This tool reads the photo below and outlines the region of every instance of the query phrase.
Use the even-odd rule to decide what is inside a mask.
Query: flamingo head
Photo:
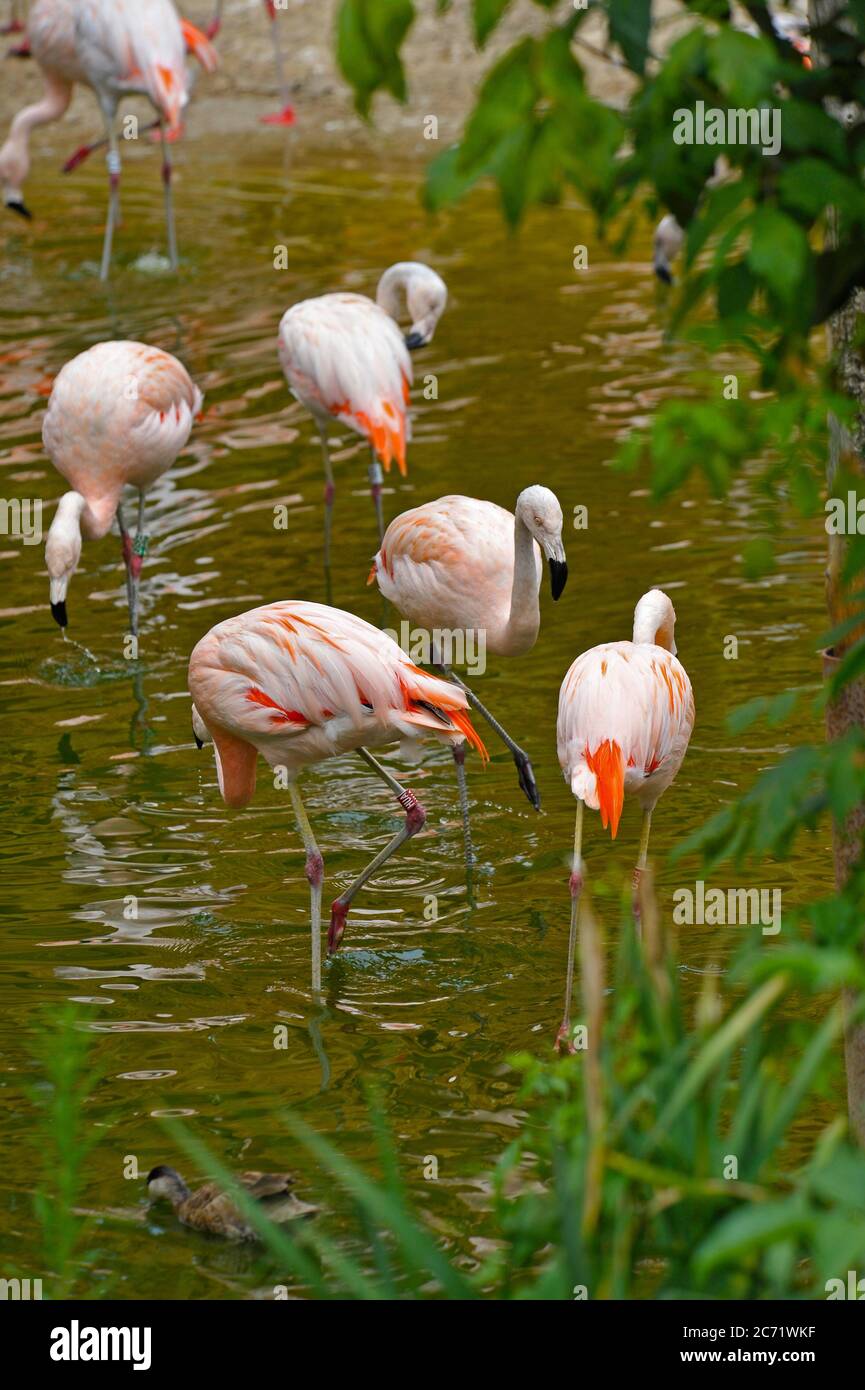
[[[676,617],[674,606],[668,595],[657,587],[643,595],[636,607],[634,617],[633,642],[637,644],[649,644],[662,647],[675,656],[677,651],[674,633]]]
[[[404,292],[407,312],[412,325],[405,337],[405,344],[410,351],[425,346],[432,341],[438,322],[447,305],[448,292],[444,280],[429,267],[419,262],[399,262],[389,268],[383,275],[378,287],[377,302],[397,322],[400,316],[400,291]]]
[[[77,493],[66,493],[61,499],[47,537],[45,556],[50,585],[50,605],[52,617],[63,630],[69,625],[66,601],[69,583],[79,563],[82,546],[80,524],[80,506],[83,500]]]
[[[563,513],[557,498],[551,490],[541,485],[533,485],[523,490],[517,499],[516,510],[517,520],[523,523],[539,546],[548,563],[550,572],[551,592],[554,600],[558,600],[565,588],[568,576],[568,570],[563,540]]]
[[[200,750],[207,744],[213,742],[212,736],[194,704],[192,706],[192,725],[194,738],[197,746]]]

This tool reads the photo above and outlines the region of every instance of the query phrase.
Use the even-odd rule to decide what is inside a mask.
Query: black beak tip
[[[56,623],[64,630],[68,625],[68,615],[65,600],[58,603],[50,603],[51,614]]]
[[[425,346],[426,340],[424,336],[417,332],[411,332],[405,336],[405,345],[409,351],[413,351]]]
[[[565,588],[568,576],[567,562],[550,559],[549,563],[552,598],[555,602],[559,599]]]
[[[194,738],[196,745],[199,750],[203,749],[204,743],[198,736],[194,734]]]
[[[658,279],[663,283],[669,285],[673,285],[673,277],[669,268],[663,264],[655,263],[654,268]]]
[[[28,220],[32,220],[32,214],[23,201],[17,200],[11,200],[6,203],[7,208]]]

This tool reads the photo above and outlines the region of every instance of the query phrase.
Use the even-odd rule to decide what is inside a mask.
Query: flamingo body
[[[557,732],[558,757],[565,777],[575,796],[591,809],[600,810],[603,824],[615,839],[625,794],[634,795],[643,810],[651,810],[674,779],[684,758],[694,723],[694,703],[691,685],[683,666],[669,650],[651,643],[619,642],[598,645],[576,658],[561,687]]]
[[[413,374],[409,352],[395,321],[368,297],[350,293],[335,293],[300,302],[285,313],[279,328],[279,357],[292,392],[313,415],[323,430],[336,417],[368,440],[386,470],[395,458],[402,474],[406,469],[406,443],[410,433],[407,409]]]
[[[390,523],[382,545],[374,560],[370,580],[375,579],[382,594],[413,622],[428,629],[454,628],[486,632],[486,649],[495,654],[518,654],[534,645],[539,625],[537,598],[542,576],[541,546],[532,538],[528,585],[534,597],[534,620],[526,623],[518,634],[509,632],[515,564],[515,515],[494,503],[460,495],[449,495],[402,513]]]
[[[468,718],[466,696],[448,682],[419,670],[389,636],[349,612],[314,603],[289,601],[263,606],[216,625],[195,647],[189,664],[189,686],[197,712],[215,742],[222,795],[230,806],[245,806],[254,793],[256,760],[259,752],[271,766],[285,767],[292,777],[302,768],[349,751],[432,736],[448,744],[466,739],[483,752],[483,747]]]

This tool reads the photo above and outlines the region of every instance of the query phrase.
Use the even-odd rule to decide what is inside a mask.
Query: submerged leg
[[[412,792],[404,787],[363,747],[356,751],[387,784],[397,797],[406,814],[403,827],[342,894],[332,903],[328,942],[328,954],[333,954],[339,947],[351,903],[356,894],[398,849],[424,826],[426,818],[425,811]]]
[[[385,532],[383,513],[382,493],[383,485],[383,473],[381,464],[373,451],[368,473],[372,499],[375,506],[380,545],[383,541]]]
[[[317,843],[296,782],[290,782],[289,787],[292,802],[306,851],[305,873],[310,885],[312,969],[312,992],[317,995],[321,989],[321,906],[324,871],[323,859]]]
[[[128,566],[128,590],[130,614],[130,630],[134,636],[138,636],[140,577],[144,558],[148,551],[149,538],[144,532],[145,492],[139,492],[139,499],[137,529],[134,541],[131,545]]]
[[[652,815],[652,809],[644,810],[642,824],[640,844],[637,862],[634,871],[632,884],[633,890],[633,910],[635,919],[639,925],[640,917],[639,894],[640,882],[647,863],[647,857]]]
[[[458,784],[460,807],[463,825],[465,853],[467,870],[470,875],[475,861],[470,822],[467,781],[465,767],[465,742],[451,744]]]
[[[175,218],[172,179],[173,172],[169,146],[166,137],[164,122],[159,120],[159,130],[162,153],[162,174],[163,182],[169,258],[172,270],[176,271],[178,267],[178,255]]]
[[[540,810],[540,798],[531,763],[527,755],[481,702],[474,692],[455,674],[449,666],[438,659],[438,655],[434,652],[434,664],[438,666],[450,680],[463,690],[470,704],[481,714],[512,753],[518,772],[519,785],[534,808]]]
[[[106,159],[109,181],[109,203],[100,273],[100,278],[103,282],[108,279],[111,264],[114,234],[119,221],[120,207],[120,195],[121,161],[114,124],[114,111],[106,109],[105,114],[109,147]]]
[[[556,1050],[573,1053],[575,1049],[570,1038],[570,1017],[572,1001],[573,979],[579,916],[579,906],[583,883],[583,871],[581,851],[583,820],[583,801],[577,800],[572,869],[569,882],[571,897],[571,912],[568,949],[565,996],[563,1020],[558,1033],[555,1046]]]

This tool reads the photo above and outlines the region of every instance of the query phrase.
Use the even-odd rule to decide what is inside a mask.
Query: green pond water
[[[421,210],[417,172],[352,152],[310,155],[258,130],[180,150],[178,188],[181,276],[135,266],[163,245],[157,156],[129,161],[115,275],[107,291],[95,279],[105,202],[99,162],[64,180],[56,173],[65,145],[37,146],[31,231],[4,224],[0,287],[0,494],[54,502],[64,488],[40,447],[46,387],[67,358],[102,338],[141,338],[178,354],[206,393],[205,416],[176,466],[150,496],[140,662],[124,660],[125,591],[117,537],[87,545],[69,596],[69,641],[51,623],[42,548],[0,536],[0,725],[4,733],[0,961],[0,1276],[41,1277],[52,1294],[31,1200],[42,1162],[31,1094],[46,1017],[80,1000],[102,1079],[85,1110],[93,1147],[82,1206],[97,1215],[86,1245],[98,1253],[75,1289],[82,1297],[263,1298],[291,1278],[262,1256],[186,1233],[168,1212],[147,1212],[142,1183],[123,1176],[127,1157],[190,1169],[159,1123],[175,1114],[230,1168],[290,1169],[328,1236],[357,1250],[346,1199],[286,1133],[279,1114],[289,1107],[362,1164],[375,1161],[363,1083],[376,1082],[394,1134],[407,1187],[446,1245],[471,1266],[490,1239],[488,1170],[521,1123],[513,1052],[550,1053],[561,1012],[569,904],[566,880],[575,806],[555,760],[558,685],[575,654],[599,641],[629,636],[635,600],[655,583],[675,598],[679,654],[694,681],[698,723],[682,773],[655,813],[652,848],[663,910],[696,870],[666,863],[669,849],[784,751],[780,736],[759,725],[733,738],[724,719],[743,700],[816,679],[824,536],[819,524],[782,533],[778,571],[759,584],[742,579],[739,554],[768,525],[765,505],[742,478],[724,503],[710,499],[698,481],[657,510],[639,479],[612,471],[615,446],[665,398],[688,389],[691,351],[663,343],[664,303],[649,273],[649,234],[618,262],[596,240],[590,219],[574,207],[533,214],[518,239],[506,234],[495,201],[484,193],[434,221]],[[491,766],[468,759],[479,876],[468,901],[452,762],[446,749],[427,745],[420,765],[404,773],[429,810],[428,826],[356,901],[340,956],[326,965],[322,999],[310,997],[308,887],[288,797],[262,775],[253,805],[237,814],[222,806],[210,750],[198,753],[191,736],[185,665],[194,642],[215,622],[274,598],[324,600],[321,457],[313,425],[289,396],[275,354],[278,319],[294,300],[340,287],[372,293],[381,268],[406,258],[429,260],[448,280],[451,302],[432,346],[416,357],[415,424],[408,480],[390,479],[386,515],[454,490],[513,506],[518,490],[536,481],[554,488],[564,506],[570,583],[556,606],[543,586],[541,638],[527,659],[490,662],[478,692],[531,753],[544,804],[539,816],[522,796],[509,755],[490,736]],[[307,772],[304,793],[325,856],[327,904],[388,839],[398,823],[392,796],[355,757]],[[381,599],[365,583],[376,542],[363,445],[347,433],[338,447],[333,602],[381,623]],[[589,875],[611,890],[595,904],[612,938],[620,918],[616,894],[636,856],[638,812],[629,806],[615,844],[590,816],[584,846]],[[829,846],[813,838],[793,861],[711,881],[779,889],[791,905],[824,887]],[[679,931],[679,964],[691,994],[736,948],[738,930],[694,926]],[[589,245],[590,269],[572,269],[575,244]],[[423,375],[438,377],[438,400],[423,399]],[[273,507],[288,505],[288,530],[274,530]],[[569,523],[576,505],[588,506],[587,530]],[[274,246],[287,246],[289,269],[274,270]],[[738,637],[738,660],[724,659],[727,636]],[[427,1157],[438,1159],[438,1180],[424,1177]]]

